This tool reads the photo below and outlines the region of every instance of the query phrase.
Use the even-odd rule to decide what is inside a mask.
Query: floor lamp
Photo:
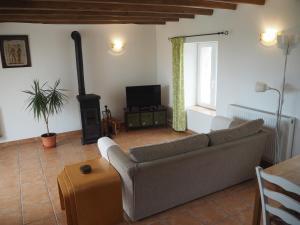
[[[281,91],[275,88],[273,88],[269,86],[265,83],[261,82],[256,82],[255,90],[256,92],[260,92],[273,91],[278,94],[278,101],[276,113],[276,125],[275,129],[276,135],[276,148],[274,154],[274,162],[276,163],[280,162],[281,142],[280,143],[281,137],[280,131],[281,115],[281,111],[283,99],[283,95]]]
[[[265,83],[261,82],[256,83],[255,91],[258,92],[275,91],[278,95],[278,106],[276,112],[276,149],[274,155],[274,159],[275,163],[279,163],[283,159],[282,155],[281,136],[281,131],[280,127],[281,123],[282,110],[284,102],[284,98],[286,82],[286,73],[288,60],[288,56],[293,48],[295,48],[299,41],[300,40],[299,35],[286,35],[280,34],[276,33],[263,33],[261,36],[261,43],[269,47],[271,43],[277,44],[278,48],[283,50],[285,56],[283,74],[283,78],[281,90],[271,87]]]

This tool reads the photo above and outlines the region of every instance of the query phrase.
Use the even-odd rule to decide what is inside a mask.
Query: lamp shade
[[[278,48],[283,49],[287,49],[289,45],[289,36],[281,34],[277,36],[277,44]]]
[[[267,84],[262,82],[256,82],[255,91],[258,92],[264,92],[268,90],[269,88]]]
[[[298,34],[296,35],[291,35],[289,39],[290,44],[290,48],[295,48],[300,42],[300,35]]]
[[[280,49],[284,49],[284,50],[288,48],[291,49],[295,48],[298,43],[299,45],[300,40],[300,36],[299,35],[291,34],[293,35],[281,34],[277,36],[277,45]]]

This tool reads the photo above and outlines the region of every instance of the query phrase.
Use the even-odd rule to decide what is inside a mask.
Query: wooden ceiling
[[[0,0],[0,22],[15,22],[34,23],[57,24],[135,24],[164,24],[168,21],[179,21],[180,18],[193,18],[197,15],[204,15],[209,16],[213,15],[213,10],[217,9],[236,10],[238,4],[249,4],[264,5],[266,0]]]

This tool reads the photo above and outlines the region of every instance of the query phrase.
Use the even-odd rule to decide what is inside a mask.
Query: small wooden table
[[[299,186],[300,189],[300,156],[297,156],[273,166],[266,169],[264,171],[269,174],[279,176]],[[258,225],[260,224],[261,212],[261,202],[259,188],[257,184],[257,186],[255,196],[255,203],[253,217],[252,225]]]
[[[118,224],[123,221],[122,210],[122,205],[121,182],[118,172],[104,159],[98,158],[96,159],[87,161],[71,165],[67,165],[59,175],[57,180],[58,180],[59,193],[61,204],[61,208],[66,210],[67,221],[68,225],[113,225]],[[92,172],[88,174],[82,174],[79,167],[85,164],[89,164],[92,168]]]

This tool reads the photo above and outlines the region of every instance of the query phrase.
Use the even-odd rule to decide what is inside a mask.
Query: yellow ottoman
[[[99,158],[72,165],[67,165],[57,178],[60,200],[61,204],[61,208],[66,210],[67,220],[68,225],[114,225],[123,221],[122,212],[122,205],[121,182],[119,175],[116,171],[106,160]],[[82,174],[79,167],[85,164],[89,164],[92,168],[92,172],[88,174]]]

